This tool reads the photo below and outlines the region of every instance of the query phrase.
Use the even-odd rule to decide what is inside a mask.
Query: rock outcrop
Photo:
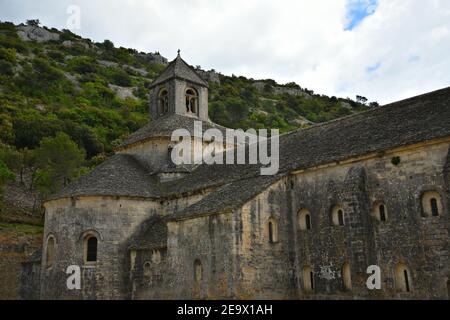
[[[219,75],[215,70],[211,70],[207,71],[200,69],[196,69],[196,72],[206,81],[210,83],[213,83],[220,84],[220,80]]]
[[[124,100],[128,98],[136,99],[135,95],[133,94],[133,90],[137,88],[133,87],[123,87],[111,84],[108,84],[109,88],[114,91],[119,98]]]
[[[21,40],[26,41],[46,42],[51,41],[58,41],[60,38],[59,34],[55,33],[53,33],[43,28],[35,26],[26,25],[24,26],[19,26],[18,29],[19,29],[17,33]]]
[[[157,63],[166,65],[168,64],[168,60],[157,52],[155,53],[140,53],[137,55],[146,61],[146,62],[153,63]]]
[[[253,85],[257,90],[262,92],[263,91],[267,89],[267,85],[268,85],[271,91],[275,94],[287,94],[297,96],[302,96],[306,98],[311,98],[311,95],[303,89],[299,88],[288,87],[278,86],[273,86],[264,82],[260,81],[258,82],[253,83]]]

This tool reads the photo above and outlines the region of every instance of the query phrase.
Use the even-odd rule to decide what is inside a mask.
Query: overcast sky
[[[111,40],[117,45],[149,52],[158,51],[170,60],[174,58],[179,47],[186,62],[208,69],[214,68],[224,74],[244,75],[249,78],[272,78],[281,83],[293,81],[318,93],[354,98],[356,94],[366,96],[369,100],[385,103],[450,86],[450,0],[223,0],[61,0],[0,0],[0,20],[19,23],[35,17],[48,27],[67,28],[68,8],[72,3],[81,9],[81,28],[73,32],[97,41]]]

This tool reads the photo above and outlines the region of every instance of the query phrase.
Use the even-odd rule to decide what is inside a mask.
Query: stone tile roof
[[[154,80],[150,87],[151,88],[172,79],[179,79],[186,80],[195,84],[202,85],[200,86],[208,87],[208,83],[203,80],[197,73],[194,69],[183,60],[179,54],[178,54],[175,60],[169,63],[165,70]]]
[[[79,178],[79,179],[51,197],[50,199],[54,199],[77,196],[88,196],[92,195],[99,196],[118,196],[141,197],[159,197],[159,191],[156,179],[152,178],[145,169],[133,156],[124,154],[116,154],[98,166],[91,172]]]
[[[226,212],[238,209],[241,205],[250,200],[258,194],[280,179],[281,175],[275,175],[273,176],[258,176],[246,179],[239,180],[231,182],[219,187],[211,193],[207,195],[201,200],[185,209],[174,213],[167,217],[168,220],[180,220],[187,219],[219,212]]]
[[[132,134],[117,148],[118,150],[127,146],[155,137],[170,137],[175,129],[187,129],[192,135],[194,132],[194,121],[202,121],[202,128],[203,132],[211,128],[216,128],[225,133],[226,128],[211,122],[203,121],[197,118],[189,117],[176,114],[171,114],[150,122]]]
[[[279,174],[273,178],[257,177],[258,171],[256,167],[240,166],[233,171],[229,171],[231,183],[217,189],[197,203],[171,216],[175,219],[183,219],[201,214],[216,213],[239,207],[265,189],[280,177],[292,171],[344,160],[353,157],[375,152],[379,152],[393,148],[450,136],[450,88],[449,88],[397,102],[369,111],[290,133],[280,137],[280,167]],[[220,169],[210,165],[209,168],[199,168],[188,177],[193,183],[190,187],[196,187],[195,179],[199,177],[202,170],[209,173],[212,179],[221,177]],[[248,178],[242,180],[233,180],[239,173]],[[183,188],[183,181],[178,184]]]
[[[450,88],[434,92],[398,102],[372,110],[280,136],[280,169],[278,175],[271,177],[260,176],[259,165],[200,165],[187,176],[178,180],[159,184],[138,161],[129,155],[116,155],[92,171],[92,172],[53,197],[57,198],[81,195],[116,195],[153,198],[164,197],[175,197],[210,189],[215,190],[197,203],[182,211],[174,213],[172,218],[179,219],[202,214],[220,212],[238,207],[265,189],[283,176],[292,171],[344,160],[353,157],[438,138],[450,137]],[[154,125],[159,126],[157,120]]]
[[[129,244],[129,249],[152,249],[163,248],[167,246],[167,226],[165,222],[162,217],[158,216],[153,216],[142,223],[136,233],[130,237]]]

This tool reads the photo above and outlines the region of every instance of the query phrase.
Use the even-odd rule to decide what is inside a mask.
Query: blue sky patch
[[[366,70],[369,74],[373,73],[381,67],[381,62],[377,62],[377,63],[372,65],[368,67],[367,68]]]
[[[347,22],[345,26],[345,30],[353,30],[357,26],[367,17],[371,15],[375,12],[378,5],[378,0],[348,0],[347,7]]]

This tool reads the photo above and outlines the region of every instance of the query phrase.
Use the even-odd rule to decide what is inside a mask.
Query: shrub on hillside
[[[77,57],[70,59],[67,63],[70,69],[78,73],[83,74],[95,73],[98,69],[98,67],[94,59],[90,57],[84,56],[79,56],[81,57]]]
[[[15,49],[1,48],[0,49],[0,60],[6,61],[11,63],[14,64],[16,63],[16,51]]]

